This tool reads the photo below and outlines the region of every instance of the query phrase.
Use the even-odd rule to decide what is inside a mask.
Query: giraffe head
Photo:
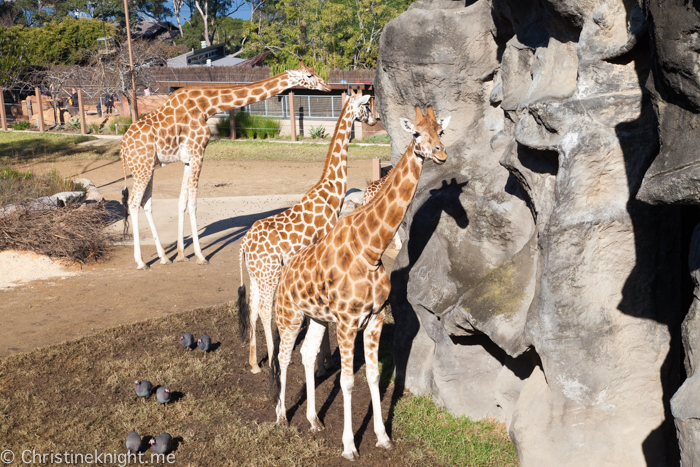
[[[306,67],[302,61],[300,61],[300,67],[295,70],[288,70],[287,72],[292,86],[301,87],[314,90],[318,90],[326,92],[330,91],[330,88],[320,76],[316,74],[314,69],[310,67]]]
[[[372,126],[376,124],[377,120],[375,115],[371,111],[369,104],[371,96],[368,95],[364,96],[358,93],[351,93],[348,97],[347,103],[354,119],[355,120]]]
[[[442,164],[446,161],[447,157],[444,146],[440,141],[440,137],[444,132],[448,125],[451,117],[441,119],[437,119],[432,106],[427,106],[427,115],[424,115],[420,107],[415,106],[416,120],[414,125],[408,119],[402,118],[401,123],[404,130],[412,134],[414,139],[414,153],[424,160],[430,157],[436,164]]]

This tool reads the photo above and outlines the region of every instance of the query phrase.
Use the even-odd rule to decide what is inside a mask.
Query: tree
[[[27,54],[27,46],[18,39],[18,31],[7,28],[0,28],[0,86],[11,89],[15,87],[20,83],[23,71],[28,63]]]

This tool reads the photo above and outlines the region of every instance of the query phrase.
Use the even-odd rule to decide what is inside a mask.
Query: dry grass
[[[84,264],[96,261],[107,254],[111,240],[105,229],[108,223],[107,212],[103,204],[79,207],[71,205],[56,209],[31,210],[25,207],[20,208],[8,215],[0,217],[0,251],[7,250],[34,251],[33,252]]]
[[[0,438],[3,448],[19,453],[26,449],[34,449],[38,452],[123,452],[126,435],[133,429],[143,435],[154,436],[166,431],[179,441],[175,453],[176,465],[200,466],[345,465],[339,454],[339,432],[331,440],[306,434],[306,421],[301,411],[297,416],[301,421],[302,431],[295,427],[282,428],[261,420],[274,418],[273,405],[267,394],[267,378],[250,374],[246,365],[247,351],[236,338],[235,309],[227,304],[195,310],[107,330],[88,337],[0,359]],[[413,411],[401,398],[393,424],[393,434],[396,448],[387,458],[381,453],[363,451],[359,465],[448,465],[447,459],[432,446],[411,437],[406,422],[425,427],[427,420],[421,419],[425,411]],[[179,398],[166,409],[159,406],[153,396],[144,403],[135,396],[133,386],[134,379],[148,379],[155,385],[167,385]],[[205,358],[200,351],[185,352],[176,338],[185,331],[191,332],[196,336],[206,333],[220,346]],[[498,438],[497,453],[513,448],[506,436]],[[493,466],[493,462],[468,464]],[[334,404],[342,404],[342,398],[336,398]],[[385,398],[393,391],[390,386]]]
[[[28,448],[41,452],[72,450],[76,452],[124,452],[125,435],[135,428],[141,435],[155,436],[166,430],[180,442],[175,453],[177,465],[209,466],[230,465],[318,465],[328,458],[327,448],[310,439],[302,440],[297,429],[276,427],[269,423],[256,423],[245,420],[243,413],[259,404],[260,397],[271,408],[266,396],[245,395],[234,382],[247,371],[243,366],[231,366],[231,353],[241,350],[225,344],[204,358],[201,352],[185,352],[176,339],[186,329],[198,335],[208,332],[216,343],[221,337],[231,335],[234,320],[227,304],[105,331],[93,336],[5,358],[0,361],[0,439],[4,440],[2,448],[18,453]],[[166,408],[159,406],[153,396],[144,403],[135,396],[133,386],[134,379],[148,379],[156,385],[166,385],[181,398]]]
[[[118,158],[119,140],[104,140],[105,144],[91,144],[87,145],[79,144],[97,139],[91,136],[75,135],[63,135],[46,133],[22,132],[0,132],[0,165],[10,165],[33,162],[50,162],[60,160],[81,160]]]
[[[49,196],[66,191],[85,191],[85,188],[69,179],[65,179],[59,172],[54,169],[44,174],[36,174],[29,172],[22,172],[15,170],[10,167],[0,168],[0,207],[15,203],[21,203],[45,196]]]

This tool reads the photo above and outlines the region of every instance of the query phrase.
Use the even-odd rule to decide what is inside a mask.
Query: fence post
[[[35,94],[37,99],[38,113],[38,123],[40,133],[45,131],[44,127],[43,110],[43,104],[42,102],[40,88],[36,86],[35,90]]]
[[[4,91],[2,87],[0,87],[0,124],[3,131],[7,131],[7,122],[5,109],[4,98]]]
[[[230,111],[229,109],[229,119],[230,133],[230,137],[231,141],[236,139],[235,126],[235,119],[234,115],[235,109],[231,109]]]
[[[294,94],[291,90],[288,95],[289,103],[290,126],[291,132],[291,139],[294,143],[297,141],[296,132],[296,122],[294,100]]]
[[[82,89],[78,89],[78,97],[79,111],[81,131],[81,134],[85,135],[87,134],[86,129],[85,118],[85,114],[83,102]]]
[[[372,180],[375,181],[380,179],[381,177],[381,162],[379,158],[376,158],[372,159]]]

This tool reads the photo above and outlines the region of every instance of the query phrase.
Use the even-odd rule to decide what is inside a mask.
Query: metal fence
[[[342,96],[322,96],[300,95],[294,95],[295,116],[298,118],[325,119],[334,120],[339,117],[343,107]],[[289,99],[287,95],[279,95],[260,102],[248,105],[236,110],[236,112],[246,112],[257,115],[281,118],[289,118]],[[215,116],[223,118],[228,116],[228,113],[220,113]]]

